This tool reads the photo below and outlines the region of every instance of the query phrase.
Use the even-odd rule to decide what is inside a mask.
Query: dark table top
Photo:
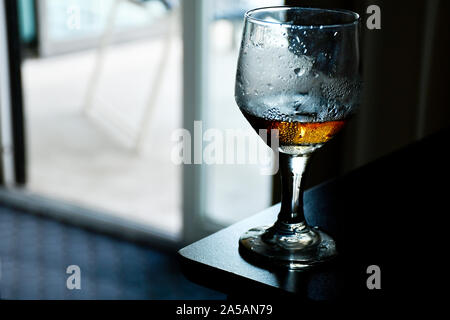
[[[325,183],[306,192],[304,197],[306,217],[309,224],[318,226],[333,236],[337,243],[339,256],[334,262],[317,269],[295,272],[258,265],[244,258],[238,251],[238,240],[241,234],[252,227],[273,224],[279,209],[277,205],[188,246],[179,251],[179,257],[184,273],[190,280],[207,287],[219,290],[232,296],[252,297],[256,295],[293,296],[297,299],[313,300],[358,299],[387,299],[394,300],[400,297],[429,298],[439,294],[436,288],[441,282],[445,243],[439,239],[444,236],[442,219],[447,210],[448,185],[450,156],[445,147],[450,136],[450,130],[447,129],[354,171],[345,176]],[[369,276],[367,268],[372,265],[380,266],[382,290],[369,290],[366,283]]]

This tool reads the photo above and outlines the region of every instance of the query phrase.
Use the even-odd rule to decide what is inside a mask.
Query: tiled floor
[[[0,206],[0,299],[44,299],[70,299],[139,299],[224,299],[225,295],[191,283],[181,273],[174,253],[168,253],[98,234],[19,211]],[[75,265],[80,268],[80,290],[68,290],[67,280],[71,274],[66,273],[67,267]]]

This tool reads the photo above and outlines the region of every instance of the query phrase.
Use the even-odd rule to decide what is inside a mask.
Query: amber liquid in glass
[[[311,148],[304,148],[306,147],[319,147],[331,139],[344,127],[346,120],[340,120],[320,122],[306,122],[271,120],[249,114],[249,113],[242,110],[244,115],[254,129],[258,132],[261,130],[278,130],[278,135],[280,151],[290,153],[304,153]]]

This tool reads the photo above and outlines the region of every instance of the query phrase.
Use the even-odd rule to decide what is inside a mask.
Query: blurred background
[[[180,166],[171,162],[171,154],[175,144],[171,136],[177,128],[193,129],[194,120],[203,120],[203,130],[210,128],[252,130],[234,103],[234,80],[244,13],[251,8],[286,4],[302,6],[349,9],[361,14],[361,47],[364,93],[360,112],[340,135],[318,152],[306,177],[309,188],[346,173],[449,125],[450,114],[444,69],[448,70],[448,31],[445,20],[449,5],[446,1],[314,0],[107,0],[2,0],[0,10],[1,74],[1,171],[0,206],[5,208],[0,220],[0,257],[6,256],[8,271],[17,270],[17,262],[10,253],[22,250],[17,244],[27,226],[33,230],[23,239],[35,244],[33,234],[48,233],[47,245],[38,245],[44,257],[60,238],[41,230],[55,228],[56,235],[69,228],[87,249],[81,260],[91,264],[105,238],[98,239],[70,226],[104,234],[118,242],[113,246],[120,257],[128,251],[126,241],[132,240],[141,244],[134,258],[142,262],[161,261],[160,265],[176,263],[171,258],[177,248],[254,214],[279,201],[278,177],[260,175],[259,165],[204,165]],[[124,278],[124,289],[131,283],[141,288],[134,298],[221,297],[217,294],[188,284],[177,286],[183,281],[173,267],[165,279],[174,281],[170,290],[163,292],[146,291],[137,285],[139,278]],[[104,287],[96,287],[80,298],[122,298],[123,288],[109,289],[106,281]],[[37,292],[19,291],[12,281],[4,281],[3,298],[40,297]],[[368,5],[378,5],[381,9],[381,30],[367,30]],[[41,220],[35,225],[24,215],[15,211],[37,214]],[[42,257],[29,248],[30,260],[39,262]],[[65,224],[60,226],[51,224],[55,220]],[[83,250],[75,246],[66,250]],[[65,297],[48,293],[48,297]],[[67,238],[61,245],[69,245]]]

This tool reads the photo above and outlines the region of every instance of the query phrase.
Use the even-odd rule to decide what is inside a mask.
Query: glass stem
[[[289,224],[296,224],[305,222],[305,219],[303,205],[303,195],[304,187],[302,183],[302,178],[310,157],[309,155],[297,156],[280,153],[279,155],[281,175],[281,183],[282,195],[281,210],[278,217],[278,223]]]

